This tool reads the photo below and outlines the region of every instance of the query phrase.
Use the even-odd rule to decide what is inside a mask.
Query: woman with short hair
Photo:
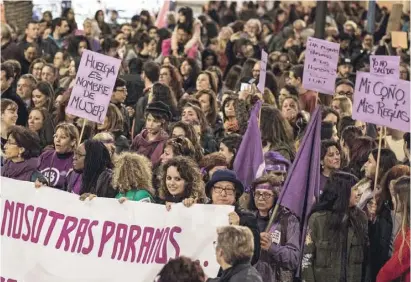
[[[34,182],[38,180],[43,183],[47,183],[46,180],[37,168],[38,160],[41,150],[39,137],[33,132],[21,126],[10,126],[7,137],[7,141],[5,145],[4,156],[6,160],[1,169],[1,176],[2,176],[18,180]]]
[[[255,268],[251,265],[251,261],[254,252],[253,235],[249,228],[235,225],[220,227],[217,230],[217,240],[215,244],[216,255],[217,261],[220,265],[222,269],[222,274],[220,278],[212,279],[208,280],[212,282],[222,281],[233,282],[239,281],[244,282],[261,282],[263,281],[260,275]]]

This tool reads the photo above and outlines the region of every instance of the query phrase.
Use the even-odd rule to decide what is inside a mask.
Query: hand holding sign
[[[66,111],[67,113],[95,122],[102,124],[106,115],[108,104],[109,104],[121,62],[120,60],[107,56],[87,50],[85,50],[82,55],[82,56],[72,92]]]

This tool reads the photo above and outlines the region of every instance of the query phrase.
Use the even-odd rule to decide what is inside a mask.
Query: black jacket
[[[254,239],[254,252],[253,257],[250,264],[254,265],[258,261],[260,254],[260,234],[257,222],[257,220],[256,216],[252,213],[246,210],[236,206],[235,211],[238,215],[240,218],[240,226],[244,226],[247,227],[252,231]]]
[[[370,242],[369,255],[369,259],[367,269],[366,281],[376,281],[376,278],[379,271],[388,260],[390,258],[390,254],[391,237],[392,233],[393,225],[391,214],[391,210],[389,206],[388,202],[385,202],[380,213],[378,214],[375,223],[369,222],[369,238]]]
[[[28,112],[27,107],[23,100],[22,101],[21,97],[16,94],[12,92],[12,87],[9,87],[5,92],[1,94],[1,99],[9,99],[15,102],[18,106],[18,118],[16,124],[18,125],[25,126],[27,125],[28,117]]]
[[[260,275],[256,269],[248,263],[249,264],[238,264],[222,272],[222,276],[219,278],[212,279],[208,279],[207,282],[263,282],[263,281]]]

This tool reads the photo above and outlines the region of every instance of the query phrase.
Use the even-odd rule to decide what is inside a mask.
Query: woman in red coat
[[[394,218],[397,220],[394,223],[393,234],[395,237],[393,248],[394,248],[392,256],[380,270],[377,276],[377,282],[393,281],[397,279],[402,282],[410,282],[410,177],[406,176],[403,176],[396,181],[393,185],[394,195],[393,199],[395,210]],[[398,232],[395,232],[397,223],[399,225]]]

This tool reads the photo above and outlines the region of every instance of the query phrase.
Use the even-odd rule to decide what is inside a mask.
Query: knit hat
[[[162,116],[168,121],[170,121],[172,118],[172,114],[168,105],[160,101],[156,101],[149,104],[148,105],[146,109],[146,113],[158,114]]]
[[[264,154],[265,164],[266,164],[265,169],[267,171],[280,171],[287,172],[289,168],[291,165],[290,161],[288,160],[279,153],[275,151],[269,151]]]
[[[234,171],[226,169],[222,169],[224,170],[217,170],[213,175],[210,181],[208,181],[205,188],[206,194],[210,199],[211,197],[211,190],[214,185],[218,182],[225,181],[233,183],[236,191],[236,200],[238,200],[243,193],[244,191],[244,187],[242,183],[237,177],[236,173]]]

